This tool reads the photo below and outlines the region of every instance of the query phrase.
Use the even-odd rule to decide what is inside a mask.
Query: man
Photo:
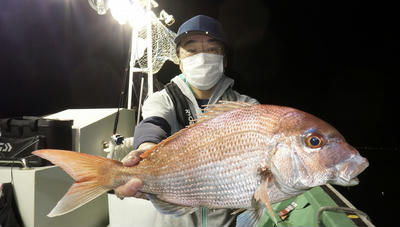
[[[226,42],[221,24],[216,20],[207,16],[199,15],[190,19],[181,25],[175,39],[177,53],[179,60],[179,66],[182,74],[173,78],[166,88],[149,96],[143,106],[143,121],[135,128],[134,145],[135,150],[122,160],[125,166],[134,166],[140,161],[139,153],[150,148],[186,126],[191,118],[195,119],[202,111],[202,105],[216,103],[221,100],[249,102],[258,103],[255,99],[240,94],[232,89],[234,81],[223,74],[227,61],[225,53],[226,47]],[[206,220],[209,226],[228,226],[234,222],[235,217],[231,215],[231,210],[224,209],[210,210],[203,208],[194,213],[180,217],[158,214],[153,225],[168,226],[200,226]],[[120,197],[129,196],[141,197],[139,190],[142,184],[139,178],[132,180],[116,189],[115,193]],[[175,93],[181,94],[181,99],[174,97]],[[183,104],[186,103],[186,108],[181,108]]]

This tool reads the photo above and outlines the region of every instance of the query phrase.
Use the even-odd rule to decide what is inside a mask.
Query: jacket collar
[[[233,79],[223,75],[219,82],[218,82],[214,91],[210,98],[209,103],[209,104],[213,104],[220,100],[220,99],[227,89],[233,87],[234,81]],[[201,113],[201,109],[198,107],[196,99],[193,93],[186,83],[181,79],[179,75],[174,77],[171,81],[178,85],[182,92],[191,102],[192,106],[196,111],[196,115]]]

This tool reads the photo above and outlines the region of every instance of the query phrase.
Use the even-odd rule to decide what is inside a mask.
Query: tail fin
[[[65,171],[76,181],[48,215],[50,217],[59,216],[74,210],[89,202],[109,190],[113,188],[113,181],[111,169],[121,164],[120,162],[102,157],[70,151],[46,149],[44,150],[39,150],[32,152],[33,154],[50,161],[54,164],[60,167]]]

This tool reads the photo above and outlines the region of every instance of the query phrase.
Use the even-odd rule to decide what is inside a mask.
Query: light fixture
[[[165,10],[161,10],[159,18],[160,21],[164,21],[165,24],[169,26],[171,26],[175,21],[175,20],[172,15],[168,14]]]
[[[169,59],[177,64],[177,59],[173,40],[177,33],[170,31],[160,22],[164,22],[168,26],[172,25],[175,21],[172,15],[168,14],[165,10],[161,10],[158,18],[151,9],[159,6],[155,0],[88,0],[90,6],[100,15],[105,15],[109,9],[112,16],[116,20],[121,24],[129,23],[132,28],[131,43],[131,48],[129,68],[128,105],[128,109],[131,109],[132,90],[133,72],[142,72],[147,74],[147,85],[148,83],[147,96],[153,93],[153,68],[156,64],[156,72],[160,69],[166,60]],[[141,66],[137,69],[135,65]],[[152,48],[156,48],[154,52]]]
[[[138,1],[122,0],[110,0],[109,5],[110,10],[113,17],[121,24],[125,24],[128,22],[132,27],[134,29],[140,30],[142,27],[146,25],[146,16],[145,12],[143,8]]]
[[[107,13],[108,8],[107,4],[108,0],[88,0],[89,4],[99,15],[103,15]]]

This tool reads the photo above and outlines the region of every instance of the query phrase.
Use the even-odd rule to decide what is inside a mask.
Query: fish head
[[[368,167],[368,160],[360,155],[356,149],[347,143],[343,136],[333,127],[324,121],[310,114],[297,110],[293,109],[281,118],[277,132],[277,143],[275,151],[271,159],[271,170],[276,180],[288,191],[294,192],[329,183],[345,186],[350,186],[358,184],[357,176]]]

